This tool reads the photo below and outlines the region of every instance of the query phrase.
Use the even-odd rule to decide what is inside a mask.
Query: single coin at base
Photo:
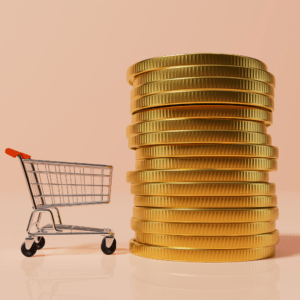
[[[243,236],[227,237],[219,236],[209,237],[210,236],[203,237],[199,236],[195,237],[193,236],[171,235],[165,235],[148,233],[140,232],[135,232],[135,241],[145,244],[159,246],[163,247],[180,248],[203,249],[233,249],[254,248],[270,246],[277,244],[279,241],[279,232],[276,230],[272,232],[264,234],[249,236]]]
[[[262,82],[254,80],[245,79],[227,78],[201,77],[195,78],[183,78],[169,80],[159,81],[154,82],[142,85],[138,87],[132,89],[131,94],[131,100],[135,100],[144,96],[149,95],[167,92],[171,92],[181,90],[208,90],[227,91],[225,90],[242,91],[251,92],[265,95],[271,98],[274,98],[274,88],[267,83]]]
[[[239,67],[235,66],[209,65],[201,65],[199,66],[187,66],[171,67],[164,69],[156,71],[145,73],[136,77],[133,83],[134,88],[148,83],[165,80],[182,78],[199,77],[213,77],[222,78],[226,77],[233,78],[250,79],[264,82],[270,84],[271,86],[275,86],[275,77],[270,73],[266,71],[259,69]]]
[[[244,261],[248,261],[266,258],[274,256],[275,252],[275,246],[270,246],[258,248],[242,249],[224,249],[220,250],[202,249],[185,249],[165,247],[161,247],[143,244],[139,243],[132,239],[129,247],[131,253],[142,257],[165,260],[178,261],[205,262],[225,262]]]
[[[265,145],[237,144],[203,144],[197,145],[189,144],[187,145],[170,145],[150,146],[136,149],[136,159],[146,159],[164,157],[199,157],[203,156],[208,157],[255,157],[278,158],[278,148],[273,146]]]
[[[177,120],[165,120],[145,122],[140,123],[131,125],[128,126],[126,131],[127,137],[140,134],[155,132],[169,131],[180,130],[221,130],[242,131],[251,132],[266,133],[267,129],[266,125],[256,121],[234,120],[225,120],[211,119],[207,120],[201,119],[181,119]]]
[[[243,170],[248,171],[252,170],[263,171],[273,171],[277,169],[277,162],[275,159],[263,158],[243,158],[223,157],[225,158],[217,157],[198,157],[196,158],[155,158],[151,159],[137,160],[135,166],[137,171],[146,170],[168,170],[172,169],[174,170],[178,169],[193,170]]]
[[[274,207],[277,205],[277,195],[265,196],[245,196],[239,197],[235,196],[231,197],[206,197],[188,196],[184,197],[176,196],[140,196],[136,195],[134,198],[134,205],[137,206],[149,207],[176,208],[251,208]]]
[[[131,136],[128,138],[128,142],[129,148],[133,149],[142,147],[147,146],[157,145],[180,144],[206,144],[210,143],[221,144],[262,144],[271,145],[271,136],[267,134],[255,132],[248,132],[228,130],[219,131],[215,130],[183,130],[177,131],[175,130],[173,131],[155,132]]]
[[[217,182],[269,182],[269,176],[268,172],[254,171],[230,171],[192,170],[146,170],[144,171],[135,171],[127,172],[127,182],[136,184],[150,182],[212,182],[216,181]]]
[[[144,220],[163,222],[172,222],[195,223],[240,223],[259,222],[272,221],[277,220],[278,216],[278,207],[270,208],[248,209],[167,209],[157,208],[137,207],[133,207],[133,217],[137,219]]]
[[[127,75],[127,79],[130,84],[133,84],[135,77],[141,74],[152,71],[157,70],[164,69],[170,67],[178,66],[201,65],[220,65],[239,66],[249,68],[254,68],[263,70],[267,71],[267,66],[262,62],[254,58],[236,55],[223,54],[211,53],[196,53],[194,54],[185,54],[165,56],[156,57],[144,60],[134,64],[128,68]]]
[[[187,119],[185,118],[194,119],[237,119],[259,121],[263,123],[268,126],[272,124],[272,114],[271,112],[261,108],[245,106],[229,105],[184,105],[180,106],[175,106],[154,108],[145,110],[135,113],[132,117],[132,124],[143,122],[160,120],[169,119]]]
[[[271,232],[275,230],[275,221],[260,222],[242,223],[199,223],[165,222],[147,221],[134,218],[131,218],[131,230],[147,233],[167,235],[199,236],[245,236],[262,234]]]

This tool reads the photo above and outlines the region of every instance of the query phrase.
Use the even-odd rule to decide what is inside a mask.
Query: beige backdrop
[[[155,297],[133,281],[137,274],[148,275],[147,264],[162,271],[166,265],[173,271],[179,264],[145,260],[127,254],[129,241],[134,235],[129,226],[133,204],[130,185],[126,183],[126,171],[134,169],[134,151],[128,150],[125,129],[132,119],[129,110],[129,96],[131,88],[126,81],[126,69],[139,60],[161,55],[200,52],[232,53],[255,57],[265,62],[276,78],[274,125],[268,130],[280,151],[279,170],[271,174],[270,180],[277,184],[280,217],[276,225],[281,235],[275,259],[241,264],[180,264],[184,274],[193,274],[193,270],[205,275],[207,271],[211,282],[219,293],[205,293],[201,284],[190,291],[182,283],[173,287],[176,293],[184,287],[184,294],[196,299],[199,295],[223,299],[223,290],[226,299],[244,298],[245,292],[264,300],[270,293],[273,299],[300,299],[299,280],[299,227],[299,166],[299,127],[300,99],[299,94],[300,50],[300,0],[192,0],[134,0],[0,0],[0,124],[1,128],[0,151],[0,217],[1,239],[0,255],[2,294],[4,299],[41,299],[47,293],[54,292],[47,299],[67,298],[72,299],[125,299],[145,299],[149,297],[174,300],[173,293],[161,292]],[[104,256],[99,248],[100,236],[47,237],[45,247],[32,258],[24,258],[20,251],[31,210],[28,192],[19,162],[3,153],[7,146],[30,154],[37,159],[112,164],[115,168],[114,173],[111,204],[61,209],[63,223],[115,229],[118,248],[113,256]],[[235,281],[237,273],[251,289],[240,285],[236,290],[226,285]],[[265,270],[264,277],[253,275],[252,270]],[[263,277],[264,288],[259,285]]]
[[[10,147],[32,155],[36,159],[112,164],[115,168],[113,182],[113,193],[121,192],[129,196],[130,185],[126,183],[126,171],[134,169],[134,152],[128,149],[125,133],[126,127],[131,121],[129,109],[129,95],[131,88],[126,81],[126,70],[132,64],[140,60],[160,55],[201,52],[213,52],[246,55],[257,58],[265,62],[276,78],[274,123],[269,130],[274,144],[280,149],[279,170],[271,175],[271,180],[277,184],[277,190],[299,191],[299,120],[300,20],[300,1],[261,0],[201,1],[182,0],[162,1],[83,0],[59,1],[2,1],[0,3],[0,62],[1,138],[0,173],[1,191],[27,191],[19,163],[4,154],[4,148]]]

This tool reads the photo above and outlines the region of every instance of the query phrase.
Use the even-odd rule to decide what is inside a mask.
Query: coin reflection
[[[180,299],[212,299],[216,300],[237,299],[253,300],[274,299],[280,299],[277,284],[280,274],[280,269],[273,259],[262,260],[258,261],[231,263],[220,263],[216,264],[208,263],[191,263],[164,261],[141,258],[130,254],[130,263],[135,269],[134,274],[131,279],[131,285],[135,299],[171,299],[175,300]]]
[[[95,289],[94,286],[100,286],[107,284],[107,280],[113,277],[115,265],[116,265],[116,257],[110,255],[109,259],[105,256],[98,262],[92,259],[86,260],[83,262],[74,262],[73,258],[64,258],[63,262],[59,261],[49,260],[43,257],[39,257],[32,259],[24,259],[21,265],[26,277],[26,282],[29,298],[33,300],[40,299],[47,299],[51,300],[60,299],[95,299],[104,300],[109,298],[101,296],[101,289]]]

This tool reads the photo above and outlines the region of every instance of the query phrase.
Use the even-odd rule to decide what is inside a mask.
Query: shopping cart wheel
[[[116,239],[112,237],[104,237],[101,244],[101,250],[102,250],[104,254],[109,255],[113,254],[115,252],[116,248]],[[110,243],[111,241],[109,240],[113,239],[113,242],[112,242],[110,247],[107,247],[106,242],[108,239]]]
[[[39,250],[42,249],[45,245],[45,238],[43,237],[38,237],[38,243],[36,243],[36,247],[38,251]]]
[[[36,244],[37,243],[33,242],[30,249],[27,249],[25,243],[26,242],[24,242],[21,247],[21,252],[22,252],[24,256],[29,257],[33,256],[36,253],[37,249]]]

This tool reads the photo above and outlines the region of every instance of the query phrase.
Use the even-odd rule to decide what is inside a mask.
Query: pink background
[[[104,288],[104,299],[117,299],[117,294],[123,290],[129,300],[136,292],[130,285],[129,279],[135,271],[130,266],[128,258],[128,241],[134,235],[129,226],[133,203],[129,185],[126,181],[126,172],[134,169],[135,155],[127,146],[126,127],[131,121],[129,106],[130,87],[126,80],[126,69],[134,63],[151,57],[172,54],[206,52],[236,54],[254,57],[263,61],[276,78],[274,122],[268,131],[279,150],[278,171],[270,174],[270,182],[276,182],[280,214],[277,226],[281,234],[281,242],[277,248],[276,266],[280,268],[280,281],[275,283],[283,299],[299,299],[300,295],[296,272],[299,272],[299,252],[300,242],[299,203],[300,187],[299,176],[300,116],[299,84],[300,56],[300,0],[253,0],[249,1],[233,0],[209,0],[202,1],[180,0],[126,1],[118,0],[6,1],[0,1],[0,121],[1,131],[0,180],[2,247],[1,274],[5,280],[7,299],[13,299],[22,293],[23,299],[36,299],[27,295],[26,281],[32,278],[24,275],[24,262],[40,264],[39,259],[45,258],[44,273],[67,261],[75,269],[86,268],[86,261],[92,266],[97,259],[117,261],[115,276],[108,281],[86,282],[92,286],[79,287],[76,283],[65,288],[65,295],[71,295],[71,290],[77,287],[81,291],[97,292],[101,286],[111,287],[112,294]],[[40,252],[37,260],[24,259],[19,250],[31,210],[29,197],[19,162],[4,154],[7,146],[27,153],[35,159],[111,164],[114,168],[112,202],[109,206],[62,209],[63,223],[114,228],[118,242],[117,256],[104,257],[99,248],[99,239],[89,237],[62,239],[54,237],[47,240],[46,248]],[[121,284],[122,290],[114,289]],[[166,300],[169,294],[162,294]]]
[[[129,109],[129,95],[131,88],[126,81],[126,71],[131,64],[154,56],[183,53],[207,52],[237,54],[254,57],[266,63],[269,70],[276,78],[274,123],[269,129],[274,145],[280,147],[279,170],[271,175],[271,181],[276,182],[278,190],[300,190],[298,172],[300,166],[299,155],[299,97],[300,41],[299,36],[300,20],[299,15],[300,1],[253,0],[249,1],[178,1],[105,1],[97,0],[73,1],[2,1],[0,5],[0,57],[1,139],[1,150],[10,147],[31,154],[33,158],[53,160],[112,164],[115,168],[113,186],[113,191],[129,193],[129,185],[125,181],[126,171],[134,169],[134,152],[127,149],[126,126],[132,121]],[[23,178],[18,165],[4,155],[0,156],[2,190],[24,190]]]

